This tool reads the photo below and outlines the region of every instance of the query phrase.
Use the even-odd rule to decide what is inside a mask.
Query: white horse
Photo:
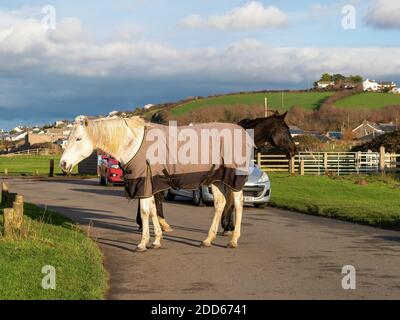
[[[92,154],[95,149],[100,149],[109,154],[119,161],[123,166],[129,162],[138,152],[144,138],[145,132],[145,123],[143,119],[136,117],[127,119],[115,118],[110,118],[91,120],[84,116],[80,116],[75,119],[75,124],[71,131],[66,148],[60,160],[60,166],[64,172],[70,172],[78,163]],[[217,235],[218,227],[225,206],[230,206],[234,205],[236,214],[235,223],[235,228],[228,246],[230,248],[236,248],[241,232],[241,226],[243,206],[243,191],[235,191],[232,189],[224,190],[221,183],[213,183],[211,186],[214,197],[215,214],[207,237],[201,244],[205,247],[210,247]],[[160,248],[161,244],[162,232],[157,215],[154,197],[140,198],[141,216],[143,223],[142,238],[136,250],[141,252],[146,250],[150,238],[149,221],[150,216],[154,227],[155,239],[152,245],[155,248]]]

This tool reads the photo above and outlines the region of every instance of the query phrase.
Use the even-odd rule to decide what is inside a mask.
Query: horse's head
[[[60,165],[61,169],[65,172],[70,172],[72,168],[84,159],[88,157],[93,153],[94,147],[92,142],[88,134],[86,129],[89,125],[89,121],[87,117],[83,116],[80,116],[75,119],[75,124],[71,131],[67,144],[66,148],[62,156],[60,161]]]
[[[272,125],[271,130],[272,133],[269,138],[269,142],[274,146],[285,152],[288,158],[293,158],[297,151],[296,146],[292,139],[289,128],[285,121],[286,116],[287,112],[281,115],[277,114],[270,117],[272,121]]]

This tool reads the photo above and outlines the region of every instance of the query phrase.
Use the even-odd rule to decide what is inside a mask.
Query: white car
[[[250,168],[250,174],[247,181],[244,186],[244,205],[253,205],[256,207],[266,207],[269,201],[271,194],[271,187],[269,178],[266,172],[262,171],[256,166]],[[206,203],[213,203],[213,196],[211,191],[211,187],[203,186],[196,190],[192,190],[178,189],[180,190],[170,189],[164,193],[166,200],[174,200],[176,196],[180,196],[194,200],[195,205],[200,206]]]

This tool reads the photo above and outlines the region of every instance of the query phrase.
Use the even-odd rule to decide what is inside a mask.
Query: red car
[[[98,174],[100,178],[100,185],[120,184],[124,183],[123,182],[123,172],[120,166],[118,161],[110,156],[106,155],[99,155],[98,168]]]

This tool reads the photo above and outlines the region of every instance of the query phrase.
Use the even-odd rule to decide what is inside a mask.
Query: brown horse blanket
[[[233,124],[217,123],[189,126],[167,126],[155,124],[146,124],[142,143],[137,153],[123,168],[124,172],[126,196],[130,198],[147,198],[159,192],[170,188],[181,189],[196,189],[202,185],[209,185],[215,182],[220,181],[234,190],[239,191],[243,189],[244,184],[247,180],[253,142],[245,130],[239,126]]]

